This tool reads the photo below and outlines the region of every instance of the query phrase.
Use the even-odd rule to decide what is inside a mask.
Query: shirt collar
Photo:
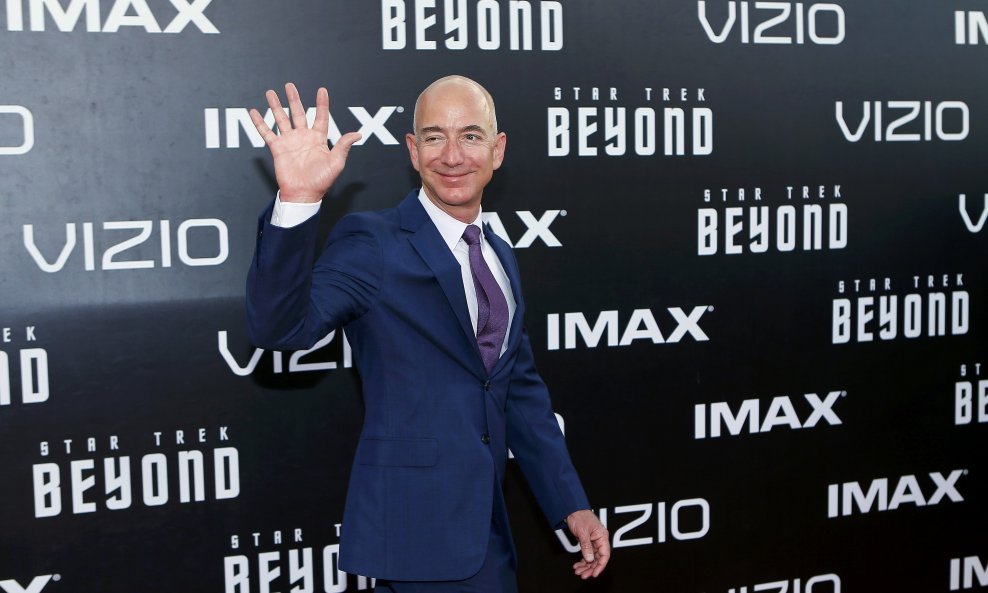
[[[424,189],[419,189],[418,198],[428,215],[438,230],[451,251],[453,251],[458,242],[460,241],[465,230],[468,225],[454,218],[434,204],[425,194]],[[482,208],[481,208],[476,219],[470,224],[475,224],[481,228],[481,239],[483,242],[483,226],[480,222],[482,219]]]

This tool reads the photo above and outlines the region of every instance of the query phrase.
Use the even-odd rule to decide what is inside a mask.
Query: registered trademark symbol
[[[969,471],[970,470],[965,469],[964,471],[963,469],[963,475],[968,475]]]
[[[398,106],[396,109],[397,112],[399,113],[403,113],[404,111],[404,107],[402,106]]]
[[[841,392],[841,397],[845,397],[847,396],[847,392],[846,390]]]
[[[60,574],[55,574],[52,576],[52,580],[56,582],[60,581],[62,577],[61,576]]]
[[[565,210],[561,210],[559,214],[561,216],[565,216],[567,215],[567,211]]]
[[[708,306],[707,311],[709,312],[713,312],[714,310],[714,306],[710,305],[712,306]]]

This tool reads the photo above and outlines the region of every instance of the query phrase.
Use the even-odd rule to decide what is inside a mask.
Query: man
[[[314,125],[309,129],[297,89],[288,83],[289,120],[274,90],[265,94],[281,133],[276,136],[254,109],[250,117],[272,152],[280,197],[261,217],[254,260],[248,279],[248,329],[255,344],[272,349],[305,349],[337,327],[345,326],[363,382],[366,415],[349,483],[341,537],[341,569],[379,579],[378,589],[396,592],[516,592],[514,552],[501,487],[510,446],[545,515],[554,527],[565,523],[580,542],[583,556],[573,569],[583,579],[599,576],[610,556],[607,531],[591,511],[551,409],[547,391],[534,366],[532,350],[522,323],[524,310],[517,264],[507,244],[480,224],[482,192],[503,159],[507,136],[498,131],[493,101],[482,85],[455,75],[439,79],[423,91],[416,103],[413,132],[405,137],[411,160],[423,183],[392,210],[347,215],[335,225],[325,249],[314,266],[316,217],[321,199],[342,172],[349,150],[360,134],[346,133],[331,150],[327,148],[328,92],[318,89]]]

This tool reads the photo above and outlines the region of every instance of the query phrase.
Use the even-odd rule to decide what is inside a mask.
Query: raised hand
[[[304,110],[298,91],[293,83],[286,83],[285,88],[291,118],[285,113],[277,93],[269,89],[265,96],[280,132],[280,136],[274,133],[256,109],[251,109],[249,113],[253,123],[269,148],[273,157],[276,178],[280,191],[281,200],[287,202],[318,202],[342,173],[351,146],[362,137],[359,133],[351,132],[342,136],[331,150],[327,145],[329,110],[328,90],[322,87],[318,89],[316,99],[316,115],[312,128],[308,127]]]

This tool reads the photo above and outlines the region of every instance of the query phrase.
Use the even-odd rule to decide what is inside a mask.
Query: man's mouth
[[[454,173],[447,173],[437,172],[439,176],[445,180],[452,181],[456,181],[465,177],[470,174],[468,172]]]

